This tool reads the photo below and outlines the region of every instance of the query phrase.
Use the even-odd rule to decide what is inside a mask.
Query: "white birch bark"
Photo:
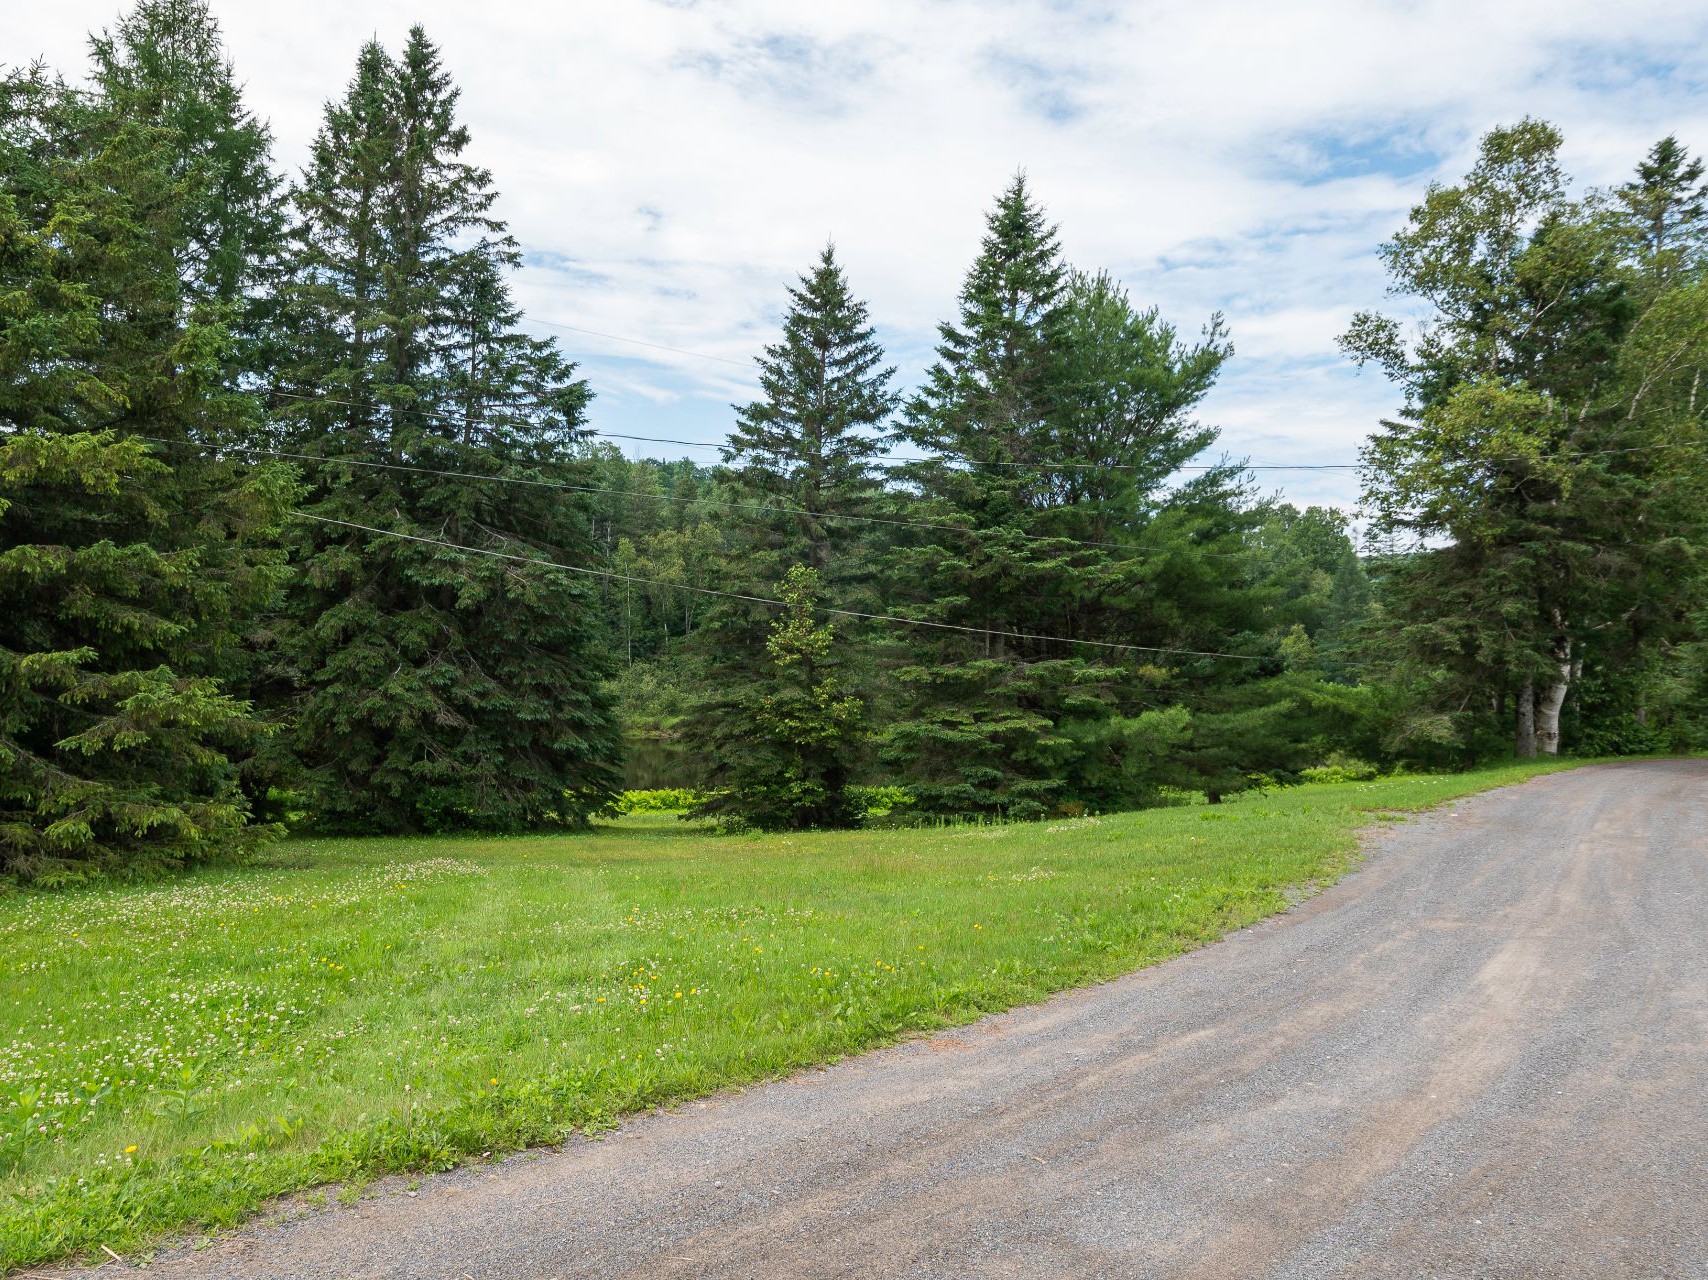
[[[1559,673],[1558,679],[1548,684],[1537,699],[1536,716],[1536,739],[1541,755],[1558,756],[1560,736],[1560,716],[1575,670],[1572,653],[1572,640],[1563,637],[1556,641],[1554,653]]]

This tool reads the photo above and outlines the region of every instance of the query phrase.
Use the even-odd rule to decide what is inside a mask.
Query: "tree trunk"
[[[1516,720],[1515,753],[1520,760],[1534,758],[1537,753],[1536,714],[1536,701],[1533,680],[1530,676],[1526,676],[1516,699]]]
[[[1541,754],[1557,757],[1559,752],[1560,730],[1560,713],[1569,690],[1574,669],[1571,639],[1563,638],[1556,642],[1554,651],[1559,673],[1558,679],[1547,685],[1537,701],[1536,718],[1536,738]]]

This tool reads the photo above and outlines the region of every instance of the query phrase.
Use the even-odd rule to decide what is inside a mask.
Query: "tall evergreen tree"
[[[938,360],[927,373],[924,387],[908,408],[904,438],[950,457],[976,462],[1034,463],[1048,456],[1048,416],[1058,397],[1055,366],[1062,300],[1069,272],[1061,258],[1058,233],[1033,198],[1023,174],[1015,176],[988,217],[985,236],[961,291],[958,321],[939,324]]]
[[[216,323],[230,334],[221,357],[225,412],[204,416],[192,434],[198,446],[244,445],[266,440],[254,405],[231,394],[254,395],[269,379],[283,336],[278,322],[286,215],[282,180],[271,170],[271,133],[244,105],[242,91],[224,51],[219,25],[205,0],[140,0],[113,28],[90,38],[94,82],[105,110],[153,128],[160,139],[165,167],[175,189],[173,225],[168,229],[181,306],[198,324]],[[256,694],[270,640],[265,614],[247,621],[245,645],[228,647],[221,680],[238,697]],[[263,764],[266,740],[256,742],[262,754],[243,752],[239,759],[244,786],[257,810],[271,813],[272,776]]]
[[[1689,267],[1691,258],[1700,254],[1708,234],[1708,191],[1703,160],[1691,157],[1675,136],[1669,135],[1656,143],[1637,167],[1635,178],[1619,187],[1616,194],[1640,239],[1642,259],[1652,272],[1666,278]]]
[[[326,458],[310,468],[315,487],[295,552],[302,573],[281,647],[295,698],[294,748],[307,768],[323,822],[336,828],[404,831],[460,826],[510,828],[557,820],[580,821],[609,796],[621,747],[601,682],[610,664],[595,588],[583,576],[399,540],[397,533],[538,560],[587,565],[596,558],[589,509],[570,492],[467,478],[585,480],[576,456],[590,391],[552,344],[522,335],[506,281],[520,251],[495,215],[490,174],[462,159],[469,135],[456,119],[457,92],[426,34],[416,27],[396,61],[375,42],[364,46],[347,95],[329,108],[296,200],[291,311],[301,342],[285,362],[277,393],[282,428],[293,449]],[[418,473],[344,464],[398,463]]]
[[[882,733],[884,759],[910,776],[926,809],[1035,816],[1064,803],[1082,803],[1080,779],[1096,774],[1147,786],[1125,763],[1154,749],[1158,728],[1140,710],[1170,673],[1142,655],[1093,645],[1220,648],[1237,614],[1252,604],[1211,557],[1238,553],[1246,521],[1237,513],[1238,470],[1217,468],[1164,497],[1162,485],[1215,438],[1189,418],[1230,351],[1218,318],[1195,346],[1182,343],[1154,312],[1138,312],[1109,278],[1073,273],[1062,263],[1055,230],[1018,176],[990,212],[981,249],[965,280],[957,320],[941,324],[938,358],[906,412],[902,437],[935,456],[905,472],[933,520],[968,533],[909,533],[889,558],[894,608],[942,626],[898,647],[896,675],[904,710]]]
[[[286,220],[281,181],[271,169],[271,131],[246,108],[232,68],[225,55],[218,24],[205,0],[141,0],[113,29],[91,38],[95,82],[109,109],[160,130],[170,175],[179,187],[174,257],[186,307],[226,307],[223,318],[237,339],[227,369],[228,381],[262,372],[268,359]]]
[[[768,346],[758,361],[763,398],[737,409],[737,424],[723,453],[743,516],[740,533],[732,533],[721,579],[747,594],[770,596],[774,586],[785,593],[792,622],[778,625],[770,608],[745,601],[721,601],[707,614],[689,646],[706,692],[681,727],[683,742],[703,766],[703,782],[715,792],[705,811],[739,815],[760,825],[846,825],[860,818],[845,793],[857,763],[857,734],[842,730],[796,741],[777,718],[796,695],[814,698],[815,670],[828,667],[828,652],[783,661],[776,646],[811,629],[815,644],[850,643],[850,627],[812,629],[811,608],[820,602],[869,605],[871,525],[835,518],[875,513],[882,497],[872,460],[883,448],[879,432],[897,404],[887,367],[864,304],[854,297],[830,245],[791,289],[780,342]],[[755,764],[763,759],[784,772],[774,785],[756,781]],[[862,675],[852,669],[836,681],[856,703]]]
[[[876,489],[871,461],[883,448],[879,432],[896,407],[898,396],[890,390],[894,375],[870,325],[866,305],[852,296],[832,244],[825,247],[815,267],[788,290],[790,302],[780,342],[769,346],[757,363],[764,398],[737,409],[737,424],[723,453],[741,487],[757,498],[788,505],[794,530],[775,549],[780,560],[804,564],[824,574],[834,552],[862,536],[858,528],[833,517],[866,513],[873,509]]]
[[[246,841],[247,810],[226,750],[257,727],[217,682],[245,622],[280,585],[278,558],[256,547],[279,518],[290,488],[279,468],[238,471],[185,445],[240,432],[247,402],[224,385],[232,341],[218,314],[189,303],[176,266],[184,189],[174,170],[176,137],[164,127],[70,92],[37,71],[0,81],[0,592],[8,603],[0,622],[0,875],[66,881],[96,870],[132,871],[230,851]],[[157,456],[137,435],[170,442]]]

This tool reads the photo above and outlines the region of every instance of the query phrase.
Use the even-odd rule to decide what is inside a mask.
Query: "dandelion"
[[[125,1147],[124,1154],[128,1155],[134,1153],[138,1150],[138,1146],[136,1144],[132,1144]]]

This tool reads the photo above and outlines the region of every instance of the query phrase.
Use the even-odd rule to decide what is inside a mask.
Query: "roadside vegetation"
[[[1265,475],[1298,463],[1233,459],[1198,412],[1236,350],[1222,314],[1169,318],[1094,264],[1068,262],[1058,226],[1021,169],[966,223],[966,269],[917,385],[904,387],[834,243],[779,276],[776,339],[754,351],[754,398],[734,408],[719,462],[624,456],[644,436],[601,437],[595,387],[512,297],[525,255],[471,146],[448,57],[419,26],[366,41],[328,96],[302,170],[281,173],[207,0],[137,0],[74,69],[0,68],[0,1042],[0,1265],[144,1244],[169,1228],[229,1224],[277,1193],[553,1141],[637,1109],[768,1076],[1156,961],[1268,913],[1344,868],[1371,810],[1402,810],[1525,775],[1530,765],[1446,777],[1502,759],[1698,750],[1708,745],[1708,191],[1701,162],[1669,135],[1614,188],[1574,189],[1553,126],[1531,119],[1490,130],[1460,183],[1431,186],[1381,253],[1402,317],[1349,312],[1345,354],[1391,380],[1405,403],[1343,467],[1362,471],[1363,539],[1344,511],[1286,503]]]
[[[1562,169],[1559,131],[1531,118],[1489,130],[1462,180],[1430,186],[1381,253],[1400,314],[1348,313],[1345,353],[1393,382],[1404,407],[1334,465],[1361,470],[1365,538],[1340,509],[1295,507],[1272,490],[1279,459],[1239,460],[1198,414],[1236,350],[1221,314],[1167,316],[1096,264],[1068,261],[1059,227],[1022,169],[966,218],[966,268],[915,385],[904,385],[834,244],[778,269],[778,325],[752,352],[755,387],[712,456],[632,458],[601,432],[596,386],[525,318],[511,291],[524,249],[506,228],[496,175],[477,164],[447,52],[419,26],[366,41],[327,98],[303,168],[280,171],[269,126],[248,109],[209,0],[137,0],[74,67],[0,70],[0,675],[0,883],[68,886],[234,858],[291,827],[330,836],[518,833],[583,826],[629,785],[694,788],[721,825],[805,831],[866,823],[859,787],[901,787],[919,819],[1054,819],[1294,782],[1343,753],[1387,770],[1466,767],[1500,757],[1691,750],[1708,743],[1708,395],[1708,198],[1702,163],[1671,135],[1633,156],[1627,182],[1584,190]]]
[[[335,1182],[354,1188],[384,1171],[424,1171],[608,1126],[622,1114],[777,1075],[1160,961],[1283,908],[1300,887],[1331,881],[1355,858],[1355,830],[1375,820],[1563,766],[1556,761],[1454,776],[1398,777],[1248,793],[1236,802],[1030,824],[971,824],[847,833],[715,836],[668,813],[640,813],[586,834],[511,838],[325,839],[284,842],[253,867],[204,869],[158,884],[0,897],[0,1266],[17,1267],[75,1252],[139,1251],[165,1231],[230,1226],[279,1193]]]

